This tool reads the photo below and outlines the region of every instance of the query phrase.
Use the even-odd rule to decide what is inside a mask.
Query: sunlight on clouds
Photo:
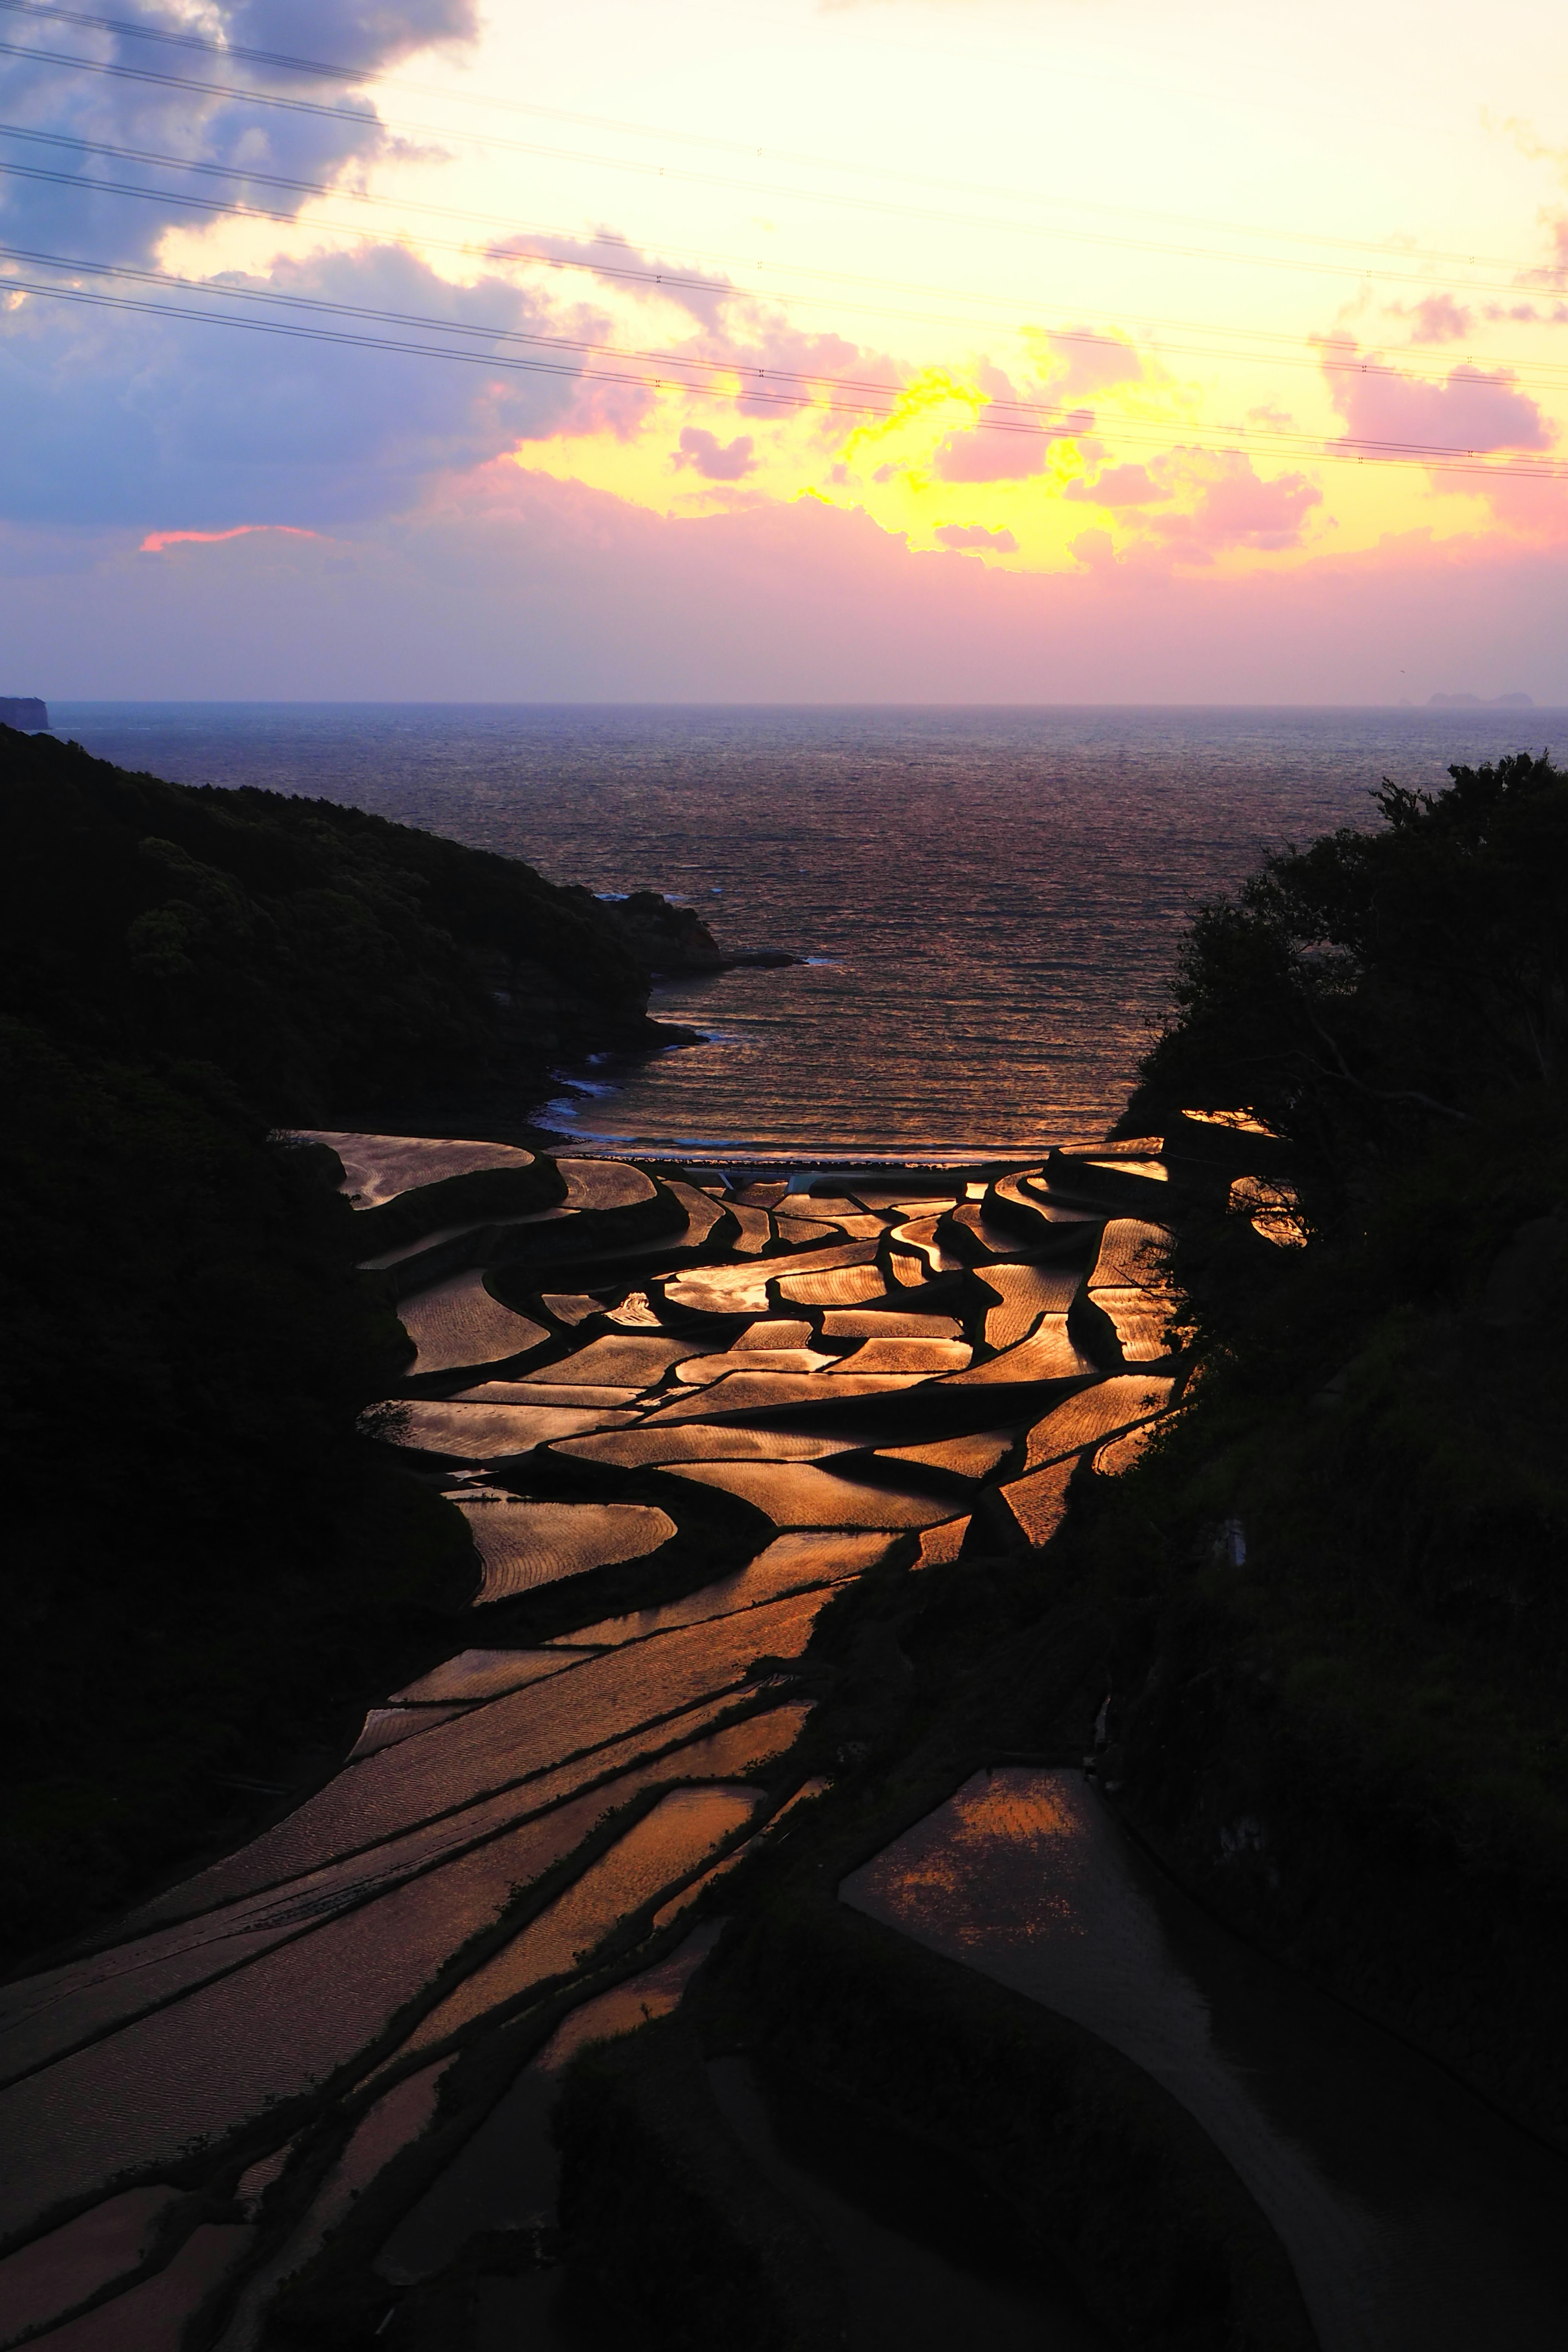
[[[0,69],[13,117],[61,140],[93,139],[166,157],[136,200],[105,192],[122,163],[0,181],[0,214],[12,244],[170,271],[298,310],[294,341],[7,292],[0,262],[0,429],[13,460],[0,520],[25,529],[119,529],[150,553],[276,529],[387,528],[463,490],[503,506],[531,475],[621,500],[629,530],[659,517],[817,530],[824,550],[875,541],[889,563],[941,555],[942,579],[993,570],[1113,589],[1324,572],[1355,555],[1436,572],[1468,545],[1515,551],[1568,546],[1568,471],[1557,474],[1568,398],[1568,152],[1524,118],[1568,56],[1568,30],[1535,0],[1479,35],[1461,0],[1434,0],[1418,61],[1394,20],[1324,0],[1306,54],[1300,22],[1202,12],[1175,37],[1157,0],[1050,10],[982,0],[947,13],[910,0],[843,10],[788,0],[739,14],[722,0],[678,0],[663,13],[598,0],[548,16],[442,0],[325,0],[289,47],[346,60],[336,117],[265,109],[265,77],[200,101],[15,58]],[[208,0],[181,20],[241,38],[259,22],[250,0]],[[465,354],[463,365],[375,347],[385,334]],[[253,207],[241,218],[191,208],[191,190]],[[1354,51],[1353,89],[1326,62]]]

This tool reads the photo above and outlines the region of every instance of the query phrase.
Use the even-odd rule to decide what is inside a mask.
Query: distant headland
[[[47,705],[41,698],[28,697],[10,698],[0,697],[0,723],[21,731],[46,731],[49,724]]]
[[[1489,698],[1484,698],[1469,692],[1431,694],[1427,699],[1427,707],[1442,709],[1475,708],[1531,709],[1535,707],[1533,698],[1528,693],[1514,691]]]

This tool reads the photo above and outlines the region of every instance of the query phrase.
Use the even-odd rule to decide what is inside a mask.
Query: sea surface
[[[1375,824],[1369,796],[1383,777],[1435,790],[1449,764],[1563,742],[1564,713],[1479,709],[922,708],[55,703],[50,723],[99,755],[179,781],[255,785],[321,796],[529,861],[548,877],[613,894],[650,887],[698,908],[725,949],[785,949],[805,961],[660,987],[651,1010],[702,1031],[705,1044],[564,1076],[549,1123],[587,1143],[637,1153],[923,1158],[1034,1155],[1053,1141],[1100,1134],[1121,1109],[1140,1055],[1163,1016],[1184,926],[1196,904],[1242,879],[1264,851],[1338,825]]]

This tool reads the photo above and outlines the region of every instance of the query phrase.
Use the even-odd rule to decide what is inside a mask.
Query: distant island
[[[1427,707],[1444,709],[1481,708],[1531,709],[1536,707],[1532,696],[1521,691],[1514,691],[1489,698],[1483,698],[1472,693],[1434,693],[1427,698]]]
[[[23,731],[30,732],[47,730],[49,724],[47,705],[41,698],[27,697],[0,698],[0,724]]]

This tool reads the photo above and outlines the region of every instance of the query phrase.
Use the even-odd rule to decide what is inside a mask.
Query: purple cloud
[[[8,17],[7,38],[26,53],[0,59],[0,118],[32,135],[0,141],[7,161],[47,177],[7,173],[0,181],[0,232],[7,241],[90,260],[150,260],[168,226],[199,225],[214,216],[178,200],[196,194],[294,215],[307,194],[271,184],[277,178],[331,183],[351,162],[363,163],[388,151],[389,136],[362,86],[366,79],[421,48],[470,39],[478,27],[475,0],[219,0],[201,25],[206,47],[186,48],[136,36],[137,24],[163,32],[191,29],[147,0],[122,0],[114,31]],[[242,47],[307,58],[343,68],[341,79],[299,76],[232,54]],[[123,78],[101,67],[153,70],[190,82],[224,85],[223,96]],[[263,102],[269,94],[303,95],[326,109],[348,102],[350,114],[295,112]],[[172,158],[176,169],[91,152],[105,146]],[[189,163],[219,167],[196,178],[177,167]],[[81,58],[83,66],[56,64],[46,52]]]
[[[588,239],[521,236],[502,240],[490,248],[491,259],[526,262],[537,258],[567,265],[574,276],[579,271],[593,274],[638,298],[662,298],[679,306],[710,329],[719,330],[725,306],[736,298],[731,281],[641,249],[613,229],[602,228]]]
[[[408,508],[434,475],[477,465],[524,441],[562,429],[581,378],[452,363],[448,361],[27,299],[0,317],[0,441],[10,461],[0,474],[0,517],[25,522],[214,530],[242,522],[328,523]],[[419,332],[410,340],[449,345],[486,360],[502,349],[486,329],[546,331],[553,321],[534,295],[500,278],[455,287],[401,247],[384,247],[278,263],[265,278],[226,272],[215,284],[422,315],[467,332]],[[269,320],[312,314],[206,297],[200,308]],[[324,326],[353,331],[354,322],[327,314]]]

